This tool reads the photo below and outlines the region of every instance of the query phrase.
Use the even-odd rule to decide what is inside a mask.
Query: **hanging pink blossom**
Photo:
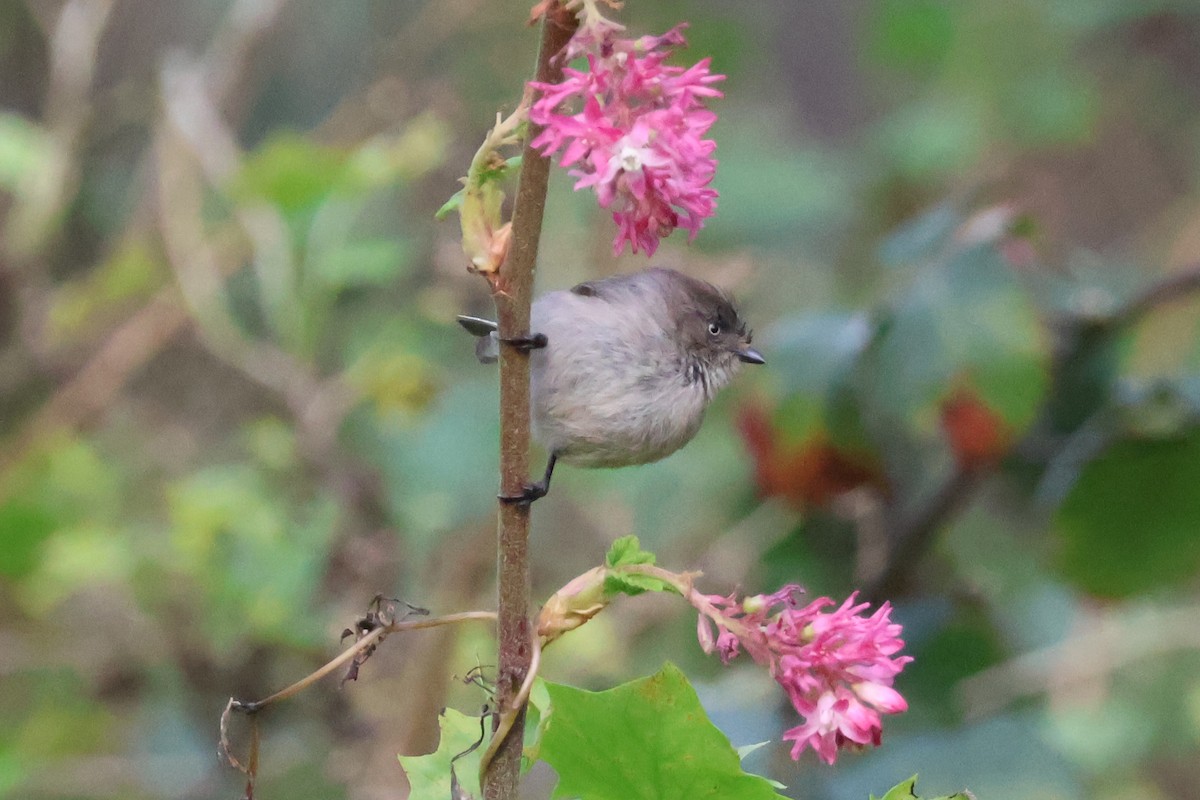
[[[774,594],[754,596],[740,601],[734,596],[694,595],[692,599],[700,611],[699,640],[706,652],[717,652],[726,664],[744,649],[759,663],[767,665],[776,681],[785,689],[794,708],[803,718],[802,724],[787,731],[782,738],[793,742],[791,757],[796,760],[808,746],[830,765],[835,761],[839,749],[879,745],[882,731],[881,715],[906,711],[907,702],[892,686],[895,677],[912,658],[895,655],[902,649],[901,626],[890,621],[891,606],[886,602],[870,616],[863,615],[869,604],[855,604],[857,592],[832,611],[824,610],[836,604],[828,597],[819,598],[798,609],[799,586],[787,585]]]
[[[621,27],[600,17],[582,24],[564,51],[563,59],[586,56],[587,70],[565,69],[561,84],[530,83],[541,95],[530,108],[529,119],[543,128],[531,144],[545,155],[561,154],[559,163],[577,179],[574,189],[592,188],[602,208],[610,209],[619,228],[613,249],[618,255],[628,241],[633,252],[655,253],[660,239],[682,226],[694,237],[715,210],[716,191],[709,186],[715,173],[714,141],[703,138],[717,117],[703,105],[706,98],[722,96],[712,85],[725,77],[709,73],[709,58],[687,68],[663,65],[673,47],[686,45],[682,24],[660,36],[646,36],[635,40],[618,38]]]

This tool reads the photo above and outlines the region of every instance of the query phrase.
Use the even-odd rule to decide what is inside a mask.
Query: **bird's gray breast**
[[[652,462],[669,455],[690,440],[699,428],[708,399],[703,382],[688,372],[692,369],[677,343],[657,321],[662,312],[631,302],[612,303],[595,296],[556,292],[541,297],[533,308],[532,329],[547,335],[548,347],[534,352],[531,359],[532,424],[535,437],[564,461],[584,466],[611,467]]]

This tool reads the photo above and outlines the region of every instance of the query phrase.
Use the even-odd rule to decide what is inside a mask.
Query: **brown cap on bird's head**
[[[765,364],[763,356],[751,346],[752,334],[738,313],[731,297],[724,291],[709,283],[673,270],[659,268],[652,271],[664,282],[669,309],[679,328],[679,333],[689,350],[731,354],[744,363]]]

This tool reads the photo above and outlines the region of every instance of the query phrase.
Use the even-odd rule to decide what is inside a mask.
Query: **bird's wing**
[[[595,296],[600,293],[603,287],[604,280],[598,280],[579,283],[570,289],[570,293],[582,296]]]
[[[650,291],[663,283],[664,277],[673,274],[670,270],[652,268],[639,272],[620,274],[580,283],[570,289],[572,294],[588,297],[597,297],[611,302],[629,292],[637,294]]]

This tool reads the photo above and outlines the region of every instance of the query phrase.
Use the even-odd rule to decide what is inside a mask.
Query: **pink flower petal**
[[[804,722],[786,732],[783,739],[793,742],[792,757],[798,759],[805,749],[813,749],[823,761],[833,764],[839,750],[880,744],[882,733],[881,714],[898,713],[908,709],[905,699],[892,687],[893,679],[912,658],[894,655],[903,647],[900,625],[890,622],[891,605],[885,603],[870,616],[865,616],[869,604],[858,603],[856,593],[838,606],[831,598],[820,597],[799,608],[799,587],[789,585],[770,595],[760,595],[738,602],[736,597],[706,596],[695,601],[702,615],[711,620],[719,632],[717,647],[726,663],[743,648],[758,662],[767,666]],[[721,647],[721,637],[732,637],[727,650]],[[687,219],[678,219],[679,225],[689,224]]]
[[[571,168],[576,190],[592,188],[602,207],[613,207],[618,230],[613,249],[618,255],[627,241],[634,252],[654,253],[660,239],[679,226],[687,229],[692,239],[715,210],[717,193],[709,185],[715,173],[715,142],[702,138],[717,118],[702,105],[705,98],[722,96],[711,85],[725,78],[711,73],[709,58],[686,68],[663,65],[672,48],[686,44],[682,24],[660,36],[646,36],[636,40],[618,38],[621,27],[604,19],[580,28],[565,51],[565,58],[587,56],[588,70],[564,69],[564,80],[558,84],[530,83],[541,94],[530,108],[530,121],[542,127],[531,144],[546,156],[558,154],[560,166]],[[573,105],[579,113],[568,112]]]

